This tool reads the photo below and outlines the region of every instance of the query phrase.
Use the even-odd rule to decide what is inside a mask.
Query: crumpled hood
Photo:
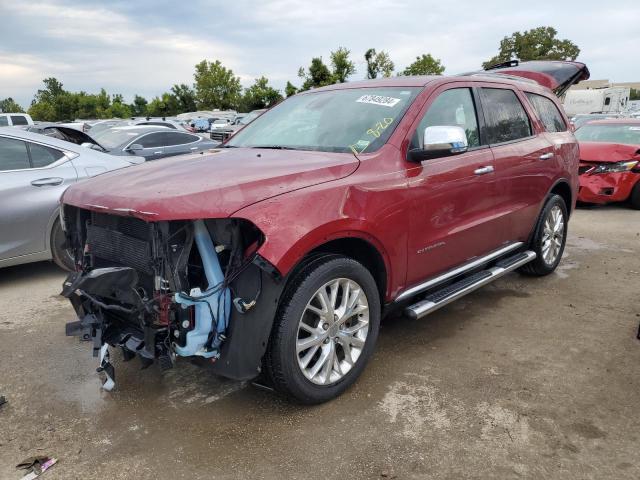
[[[63,203],[98,211],[109,211],[117,214],[134,216],[147,220],[168,220],[227,217],[242,208],[271,197],[306,187],[346,177],[357,169],[359,162],[353,154],[283,150],[230,148],[206,154],[183,155],[155,161],[122,170],[107,173],[69,187],[61,198]]]
[[[616,162],[640,159],[640,145],[636,145],[596,142],[579,142],[580,156],[581,161],[590,162],[595,162],[612,163]]]

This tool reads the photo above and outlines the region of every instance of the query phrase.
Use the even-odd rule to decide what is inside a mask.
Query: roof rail
[[[532,84],[539,85],[539,83],[534,80],[519,76],[495,72],[470,72],[472,73],[463,74],[460,76],[488,77],[490,78],[499,77],[510,80]]]

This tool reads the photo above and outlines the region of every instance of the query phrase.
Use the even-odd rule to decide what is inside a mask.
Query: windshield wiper
[[[249,148],[266,149],[289,150],[299,150],[302,148],[279,145],[260,145],[256,146],[253,146]]]

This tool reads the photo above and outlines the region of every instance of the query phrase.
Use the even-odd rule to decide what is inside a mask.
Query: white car
[[[64,247],[64,238],[59,219],[59,199],[66,188],[73,183],[109,171],[145,162],[143,158],[133,156],[121,157],[109,155],[45,135],[25,131],[17,128],[0,128],[0,267],[52,259],[60,266],[67,269],[73,269],[73,262]]]
[[[23,113],[0,113],[0,127],[9,126],[18,126],[35,125],[30,115]]]

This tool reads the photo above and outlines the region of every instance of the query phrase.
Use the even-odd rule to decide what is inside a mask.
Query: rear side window
[[[50,147],[44,146],[38,144],[30,143],[29,147],[31,155],[32,166],[35,168],[39,168],[44,167],[51,164],[60,159],[64,156],[64,153],[60,151]]]
[[[164,132],[163,135],[166,146],[174,146],[192,143],[198,140],[200,137],[184,133],[174,132]]]
[[[133,142],[141,145],[145,148],[155,148],[160,147],[165,145],[163,138],[162,133],[153,133],[146,135]]]
[[[12,115],[11,118],[12,123],[14,126],[21,125],[28,125],[28,121],[27,121],[26,117],[19,115]]]
[[[8,126],[8,118],[5,116],[0,116],[0,126]]]
[[[560,112],[554,102],[543,96],[531,93],[526,93],[527,98],[528,98],[545,127],[548,132],[562,132],[567,130],[567,127]]]
[[[532,132],[529,119],[524,108],[513,90],[508,89],[486,88],[482,88],[481,92],[483,108],[485,116],[488,143],[493,144],[512,141],[531,136]]]
[[[0,137],[0,171],[29,169],[30,165],[26,143],[22,141],[14,139]]]
[[[467,138],[468,144],[470,148],[476,147],[480,145],[478,132],[478,126],[475,107],[472,95],[469,88],[455,88],[443,92],[436,98],[427,111],[413,136],[410,148],[420,148],[425,128],[432,126],[458,126],[464,128]]]

